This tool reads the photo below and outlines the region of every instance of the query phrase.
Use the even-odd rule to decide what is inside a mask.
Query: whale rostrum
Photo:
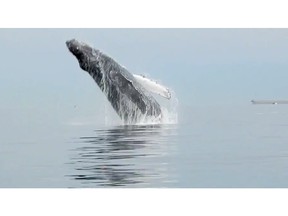
[[[67,47],[70,51],[77,59],[81,68],[90,74],[107,98],[116,112],[124,122],[126,124],[132,124],[141,122],[150,119],[157,121],[161,121],[162,115],[161,108],[159,104],[146,88],[143,85],[143,78],[133,75],[124,67],[119,64],[110,57],[104,54],[98,50],[82,42],[73,39],[66,42]],[[153,93],[159,89],[159,95],[170,99],[170,93],[168,89],[162,86],[158,87],[152,81]],[[149,83],[146,79],[144,83]]]

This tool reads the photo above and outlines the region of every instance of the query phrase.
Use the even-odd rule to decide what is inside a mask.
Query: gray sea
[[[227,105],[211,107],[191,106],[180,106],[178,112],[179,116],[178,123],[158,125],[107,125],[102,123],[82,121],[70,123],[61,120],[61,107],[53,113],[31,109],[28,113],[15,108],[15,112],[2,109],[0,152],[0,188],[114,188],[118,187],[139,188],[246,188],[288,187],[288,111],[286,105],[253,105],[249,103],[237,106]]]

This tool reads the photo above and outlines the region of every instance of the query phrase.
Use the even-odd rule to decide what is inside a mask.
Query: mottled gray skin
[[[114,109],[125,123],[136,123],[148,117],[153,117],[161,119],[161,110],[160,106],[157,102],[135,79],[127,70],[111,58],[86,44],[73,39],[74,40],[67,41],[66,44],[71,53],[78,59],[80,67],[85,71],[87,71],[96,82],[108,99]]]

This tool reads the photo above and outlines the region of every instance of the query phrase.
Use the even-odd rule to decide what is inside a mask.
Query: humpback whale
[[[109,56],[94,48],[85,43],[73,39],[65,42],[69,50],[78,60],[80,68],[89,73],[90,75],[95,81],[107,98],[116,112],[124,122],[126,124],[132,124],[141,122],[149,119],[153,121],[161,122],[162,116],[161,108],[159,104],[147,89],[147,83],[150,83],[154,90],[153,93],[157,87],[157,83],[150,82],[143,76],[137,76],[132,74],[124,67],[119,64]],[[168,89],[161,86],[158,87],[160,95],[169,99],[170,97],[170,93]]]

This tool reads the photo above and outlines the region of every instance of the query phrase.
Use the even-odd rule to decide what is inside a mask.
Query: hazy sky
[[[103,94],[91,78],[80,69],[77,61],[68,51],[65,44],[66,39],[75,38],[87,42],[112,57],[127,68],[131,73],[147,74],[171,88],[176,92],[180,105],[192,107],[196,105],[207,106],[222,104],[232,105],[243,104],[249,104],[251,99],[288,99],[287,89],[288,67],[288,29],[0,29],[1,53],[1,60],[0,69],[1,73],[0,86],[2,118],[11,121],[11,117],[16,118],[15,113],[21,117],[21,113],[33,116],[41,112],[41,116],[57,118],[64,114],[72,116],[75,108],[79,107],[83,113],[95,112],[95,106],[101,113],[103,109]]]

